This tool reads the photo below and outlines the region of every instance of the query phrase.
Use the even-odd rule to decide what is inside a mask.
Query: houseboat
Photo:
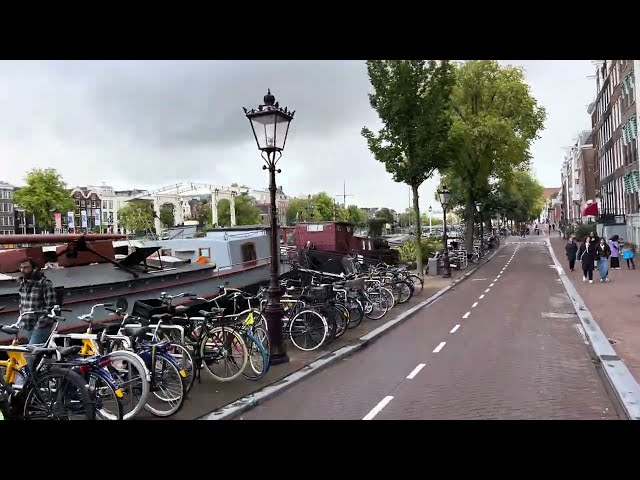
[[[281,243],[289,249],[289,256],[306,268],[334,273],[344,273],[341,261],[345,254],[356,254],[362,263],[374,263],[385,262],[391,264],[396,264],[398,260],[398,250],[390,249],[388,243],[383,239],[375,239],[365,236],[355,234],[353,225],[347,222],[325,221],[326,222],[299,223],[292,227],[282,227],[281,232]]]
[[[93,304],[113,302],[116,297],[126,297],[131,312],[135,302],[159,298],[161,292],[172,294],[188,291],[205,298],[217,295],[220,284],[255,292],[260,285],[268,283],[270,272],[270,227],[259,226],[216,229],[188,238],[182,236],[160,240],[127,240],[121,235],[11,235],[5,239],[7,243],[15,244],[16,248],[0,251],[0,306],[5,308],[0,313],[0,324],[13,324],[18,316],[19,264],[27,258],[33,258],[57,290],[60,303],[73,311],[66,314],[66,329],[83,325],[78,316],[89,312]],[[287,262],[280,264],[280,273],[287,272]],[[107,311],[98,313],[98,320],[108,316]]]

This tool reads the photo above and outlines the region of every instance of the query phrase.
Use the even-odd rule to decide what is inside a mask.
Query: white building
[[[257,205],[261,210],[261,215],[262,223],[269,223],[270,219],[269,215],[270,197],[270,193],[268,189],[250,189],[248,193],[250,196],[255,198]],[[290,198],[283,192],[282,187],[278,187],[276,193],[276,209],[278,216],[278,225],[286,225],[286,215]]]

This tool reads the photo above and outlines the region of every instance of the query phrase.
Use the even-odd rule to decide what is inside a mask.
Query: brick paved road
[[[546,244],[508,244],[495,259],[449,293],[367,348],[339,364],[323,371],[242,415],[240,419],[361,419],[368,415],[378,419],[613,419],[617,417],[576,327],[577,321],[567,297],[553,270]],[[542,241],[543,238],[528,237],[526,241]]]

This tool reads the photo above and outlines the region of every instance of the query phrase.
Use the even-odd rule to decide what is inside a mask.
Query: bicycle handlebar
[[[54,318],[58,316],[58,312],[70,312],[73,310],[67,309],[62,309],[59,305],[55,305],[49,310],[38,310],[22,312],[18,318],[18,322],[20,322],[23,316],[28,315],[45,315],[50,318]]]
[[[90,313],[81,315],[77,317],[78,319],[85,320],[92,320],[94,315],[94,312],[96,308],[105,308],[113,306],[113,304],[111,303],[100,303],[92,306]]]

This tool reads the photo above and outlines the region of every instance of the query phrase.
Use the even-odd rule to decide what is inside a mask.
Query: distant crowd
[[[626,242],[617,235],[613,235],[609,240],[600,237],[592,231],[584,239],[579,245],[575,235],[571,235],[565,248],[570,270],[574,271],[576,259],[581,262],[583,277],[583,282],[593,283],[593,272],[597,268],[599,275],[599,279],[602,283],[610,281],[608,277],[609,269],[621,269],[619,260],[621,255],[626,262],[627,269],[635,269],[634,257],[635,255],[635,245]]]

